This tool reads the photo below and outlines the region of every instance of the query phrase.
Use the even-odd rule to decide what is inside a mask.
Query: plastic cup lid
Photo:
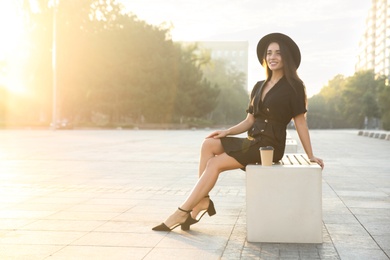
[[[265,147],[260,147],[259,151],[260,150],[273,150],[275,149],[271,146],[267,146]]]

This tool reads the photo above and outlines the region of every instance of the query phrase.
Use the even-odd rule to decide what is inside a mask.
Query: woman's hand
[[[235,135],[243,133],[247,131],[251,128],[255,120],[254,116],[252,114],[248,113],[246,118],[242,121],[236,125],[225,130],[218,130],[213,132],[206,137],[206,139],[210,138],[219,139],[225,137],[229,135]]]
[[[314,162],[318,164],[319,164],[322,169],[324,168],[324,164],[323,160],[314,156],[310,158],[310,162]]]
[[[206,139],[209,138],[214,138],[218,139],[224,137],[225,137],[229,134],[228,130],[217,130],[219,131],[215,131],[206,137]]]

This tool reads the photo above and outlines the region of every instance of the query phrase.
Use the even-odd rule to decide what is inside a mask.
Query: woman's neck
[[[275,84],[285,75],[282,73],[276,73],[274,72],[269,80],[271,83]]]

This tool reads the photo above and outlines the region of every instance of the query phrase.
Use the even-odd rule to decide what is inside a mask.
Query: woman
[[[304,84],[297,74],[301,59],[300,50],[294,41],[286,35],[279,33],[273,33],[265,36],[259,41],[257,48],[257,55],[260,62],[266,70],[266,80],[257,83],[252,90],[247,116],[242,122],[226,130],[215,131],[206,138],[202,146],[199,168],[199,179],[188,197],[178,209],[161,224],[152,229],[156,231],[170,231],[178,226],[187,231],[192,224],[196,223],[207,213],[211,216],[216,213],[213,203],[208,194],[214,186],[221,172],[234,169],[245,169],[247,164],[261,163],[259,148],[263,146],[274,146],[274,162],[278,161],[283,157],[286,137],[286,128],[292,118],[304,149],[311,162],[317,162],[323,169],[324,165],[322,160],[314,156],[311,145],[310,138],[305,116],[306,111],[306,96]],[[240,134],[248,130],[248,138],[237,138],[228,136]]]

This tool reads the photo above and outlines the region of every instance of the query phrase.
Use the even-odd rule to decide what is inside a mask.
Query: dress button
[[[266,119],[263,121],[266,123],[268,123],[268,120]]]
[[[265,109],[268,111],[266,112],[269,112],[269,108]]]
[[[264,132],[264,129],[262,129],[261,132]]]

